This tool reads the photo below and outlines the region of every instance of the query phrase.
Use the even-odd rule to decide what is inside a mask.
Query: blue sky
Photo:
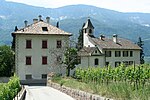
[[[49,8],[55,8],[64,6],[68,5],[83,4],[91,5],[103,8],[105,8],[118,11],[123,12],[139,12],[150,13],[150,0],[7,0],[5,1],[10,1],[23,3],[35,6],[37,6]]]

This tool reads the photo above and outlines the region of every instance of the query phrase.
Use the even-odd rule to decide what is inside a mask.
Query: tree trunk
[[[69,77],[70,75],[70,68],[66,68],[66,76]]]

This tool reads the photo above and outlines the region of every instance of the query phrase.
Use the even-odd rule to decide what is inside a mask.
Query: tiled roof
[[[27,27],[24,28],[12,33],[13,34],[31,34],[35,35],[36,34],[40,34],[45,35],[43,34],[47,35],[51,34],[52,35],[71,35],[71,33],[68,33],[58,28],[47,23],[43,21],[39,21],[37,22],[32,24],[27,26]],[[46,27],[46,31],[43,31],[42,27]]]
[[[104,39],[97,38],[93,38],[89,36],[89,40],[95,45],[96,45],[102,49],[125,49],[132,50],[130,49],[134,50],[138,49],[137,50],[141,49],[139,46],[126,39],[120,38],[118,38],[118,42],[116,43],[114,42],[112,38],[102,38]]]
[[[94,27],[91,22],[90,19],[88,19],[83,28],[83,29],[88,28],[93,28],[94,30]]]

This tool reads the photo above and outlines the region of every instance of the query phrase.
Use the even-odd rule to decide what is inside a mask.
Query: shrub
[[[13,100],[13,99],[21,89],[20,82],[19,83],[19,79],[15,74],[14,76],[10,78],[9,82],[6,84],[0,85],[0,100]]]

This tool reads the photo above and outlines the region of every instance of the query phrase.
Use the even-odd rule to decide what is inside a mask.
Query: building
[[[77,66],[82,67],[94,67],[100,66],[102,67],[110,65],[111,66],[116,67],[120,65],[122,63],[126,64],[124,65],[140,64],[140,52],[141,48],[137,45],[126,39],[120,38],[115,34],[110,38],[108,38],[103,35],[102,35],[99,37],[98,38],[94,36],[94,27],[91,22],[89,18],[83,27],[83,48],[79,51],[78,55],[79,55],[81,60],[79,65]]]
[[[44,22],[41,18],[41,16],[39,16],[39,19],[33,19],[33,23],[30,25],[29,26],[27,21],[23,22],[25,23],[25,27],[21,29],[18,30],[16,27],[15,32],[12,33],[13,39],[13,45],[15,52],[15,66],[17,75],[21,78],[19,79],[23,81],[26,80],[37,80],[46,79],[48,73],[52,71],[56,72],[60,71],[58,67],[54,63],[54,67],[53,64],[53,63],[62,58],[63,55],[58,51],[62,51],[62,48],[68,45],[64,42],[68,40],[69,40],[69,36],[71,36],[71,33],[68,33],[58,28],[58,24],[57,27],[51,25],[50,22],[50,18],[48,17],[46,17],[46,21]],[[58,55],[59,54],[60,54],[59,59],[51,54],[52,52]]]

